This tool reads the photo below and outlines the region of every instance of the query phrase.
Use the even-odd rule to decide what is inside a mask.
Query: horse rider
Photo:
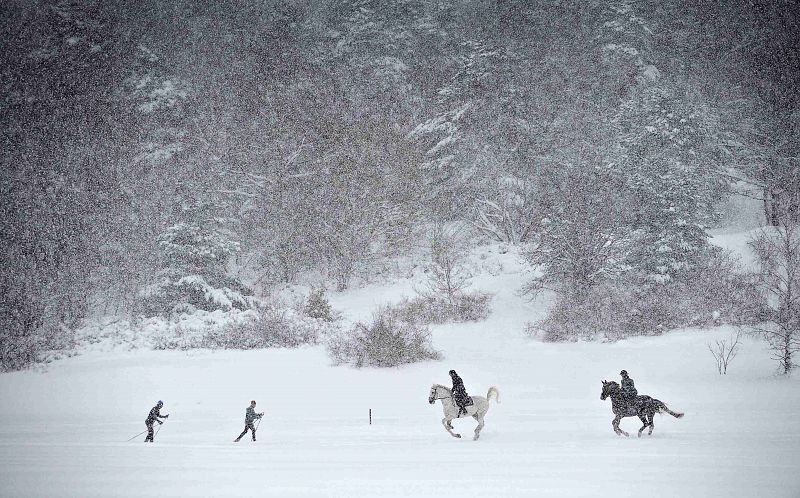
[[[459,411],[457,417],[467,413],[466,405],[469,403],[470,399],[466,391],[462,380],[458,375],[455,370],[450,370],[449,374],[451,377],[453,385],[452,392],[454,401],[459,408]]]
[[[622,370],[620,374],[622,378],[621,383],[621,394],[624,399],[629,402],[631,401],[635,401],[638,394],[638,392],[634,385],[633,379],[629,377],[626,370]]]
[[[148,432],[146,437],[145,442],[154,442],[154,437],[153,426],[154,422],[158,422],[160,424],[164,424],[160,419],[169,417],[169,415],[161,415],[160,410],[163,406],[163,401],[159,400],[156,405],[151,409],[147,418],[145,422]]]
[[[264,413],[263,412],[259,413],[255,413],[256,401],[252,399],[250,406],[246,410],[245,427],[243,431],[233,442],[239,442],[241,438],[247,434],[248,430],[252,431],[252,441],[256,442],[256,430],[253,424],[254,421],[263,417]]]

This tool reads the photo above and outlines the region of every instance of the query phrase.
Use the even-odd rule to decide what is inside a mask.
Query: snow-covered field
[[[800,497],[800,381],[773,376],[776,369],[762,343],[748,339],[726,376],[720,376],[705,343],[730,335],[730,329],[674,331],[662,337],[644,337],[613,343],[544,344],[521,334],[525,322],[543,316],[542,304],[530,304],[515,294],[522,278],[511,255],[496,256],[504,265],[475,279],[478,288],[495,293],[492,316],[485,323],[435,326],[432,337],[445,360],[386,370],[332,367],[322,346],[295,350],[226,351],[96,351],[52,363],[43,370],[0,374],[0,497],[238,496],[519,496]],[[624,419],[621,426],[634,435],[625,439],[612,433],[610,401],[600,401],[601,379],[619,380],[618,371],[628,369],[640,392],[656,397],[686,417],[657,416],[654,436],[635,438],[638,419]],[[431,383],[447,383],[450,367],[459,371],[471,395],[484,395],[491,384],[500,388],[501,403],[491,407],[480,441],[472,441],[473,419],[453,422],[464,438],[454,439],[440,426],[442,407],[426,402]],[[393,286],[372,286],[332,296],[333,304],[351,320],[369,317],[375,305],[410,294],[410,283]],[[151,445],[125,440],[143,430],[146,414],[159,398],[170,416]],[[231,442],[243,428],[244,409],[252,398],[266,414],[256,441]]]

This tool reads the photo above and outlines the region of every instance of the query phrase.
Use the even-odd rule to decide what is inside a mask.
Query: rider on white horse
[[[459,409],[457,417],[467,413],[466,405],[471,404],[471,400],[465,389],[462,379],[458,375],[455,370],[450,370],[449,373],[452,379],[453,386],[452,391],[454,400]]]

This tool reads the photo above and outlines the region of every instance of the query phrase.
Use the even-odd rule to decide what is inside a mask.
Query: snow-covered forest
[[[666,476],[629,481],[615,496],[753,496],[797,496],[796,428],[776,442],[762,432],[737,440],[756,423],[783,429],[800,405],[794,371],[800,361],[800,6],[787,0],[685,2],[674,0],[4,0],[0,6],[0,126],[2,130],[0,236],[0,397],[17,401],[0,408],[1,494],[15,496],[176,494],[205,496],[234,494],[234,489],[200,472],[196,489],[158,480],[141,488],[124,480],[58,475],[52,470],[76,451],[68,429],[87,408],[93,421],[124,414],[120,423],[99,429],[100,437],[116,442],[161,397],[176,417],[165,439],[169,452],[187,451],[179,432],[214,439],[205,423],[239,417],[239,404],[257,395],[276,416],[267,423],[293,451],[270,450],[269,459],[287,458],[274,495],[371,496],[443,494],[417,487],[395,488],[386,483],[410,482],[401,453],[426,463],[423,480],[445,483],[430,468],[460,459],[424,398],[430,382],[449,382],[447,371],[456,367],[475,396],[497,383],[507,404],[491,409],[482,441],[495,471],[508,478],[496,496],[599,496],[613,491],[596,489],[616,461],[657,463],[649,449],[615,448],[607,400],[599,405],[600,384],[624,368],[661,392],[644,391],[688,411],[685,421],[659,418],[653,441],[671,457],[681,454],[664,435],[685,430],[684,450],[699,459],[700,445],[731,458],[724,466],[671,462]],[[47,410],[51,401],[68,424],[34,435],[32,446],[15,430],[15,411]],[[242,461],[212,446],[190,449],[189,465],[197,473],[208,456],[238,478]],[[16,458],[42,460],[52,480],[36,489]],[[748,404],[754,390],[771,412],[728,413],[721,407]],[[485,485],[467,480],[443,495],[494,495]],[[102,445],[77,452],[80,465],[105,467]],[[320,456],[310,467],[323,488],[304,488],[306,450]],[[578,457],[560,445],[573,428],[586,440]],[[151,455],[117,445],[127,469]],[[353,423],[375,407],[376,425],[366,437]],[[763,458],[746,480],[738,474],[749,450]],[[526,449],[539,440],[555,460],[531,461]],[[297,424],[328,430],[327,416],[337,428],[314,441]],[[577,461],[566,488],[551,471]],[[520,465],[541,465],[536,486]],[[326,459],[343,459],[343,478],[326,465]],[[375,482],[352,472],[359,466],[375,472]],[[395,403],[415,406],[406,418]],[[401,464],[388,474],[377,462]],[[551,434],[545,426],[568,413]],[[361,394],[375,390],[375,399],[362,404]],[[318,400],[300,393],[321,388]],[[347,440],[353,451],[333,450]],[[429,454],[419,447],[437,439]],[[53,450],[44,435],[64,446]]]
[[[543,290],[557,293],[551,314],[538,327],[547,339],[560,340],[578,336],[648,334],[688,325],[762,323],[774,318],[757,283],[737,271],[737,263],[708,244],[708,232],[719,222],[719,203],[738,192],[761,200],[767,225],[795,224],[800,216],[797,7],[790,2],[733,2],[693,5],[677,2],[545,2],[473,0],[126,2],[12,0],[4,3],[2,19],[3,247],[2,367],[15,370],[36,361],[42,350],[70,348],[76,331],[95,316],[172,318],[199,310],[244,311],[270,305],[272,291],[281,284],[311,283],[335,293],[396,268],[395,258],[458,240],[457,254],[490,240],[518,248],[536,272],[520,287],[534,297]]]

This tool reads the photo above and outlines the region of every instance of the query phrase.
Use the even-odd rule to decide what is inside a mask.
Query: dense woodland
[[[0,119],[2,123],[0,330],[3,368],[17,368],[34,361],[39,350],[69,346],[70,334],[92,314],[151,315],[205,307],[246,309],[255,305],[254,287],[292,281],[309,271],[325,274],[330,290],[346,290],[354,277],[419,244],[437,226],[468,226],[467,246],[490,240],[518,246],[542,276],[524,285],[532,296],[544,289],[559,296],[543,328],[546,338],[558,340],[581,329],[609,328],[625,334],[721,320],[739,323],[782,322],[797,349],[800,300],[790,284],[776,304],[753,297],[768,294],[769,279],[747,278],[725,254],[711,248],[705,234],[717,221],[716,205],[738,189],[762,199],[768,224],[792,228],[800,219],[800,12],[795,2],[771,0],[685,1],[391,0],[215,0],[67,1],[5,0],[0,7]],[[800,283],[796,230],[778,230],[788,253],[770,252],[768,239],[759,247],[776,264],[789,268],[784,281]],[[254,277],[244,282],[231,271],[238,264]]]

